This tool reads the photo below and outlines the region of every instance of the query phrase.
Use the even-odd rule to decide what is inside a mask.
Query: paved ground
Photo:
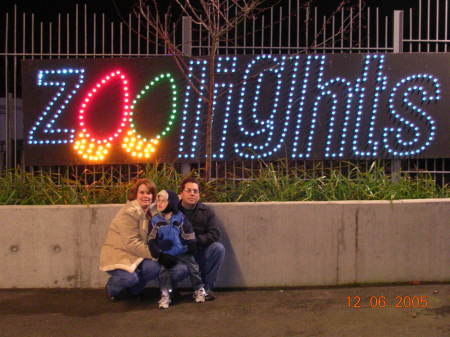
[[[429,284],[425,285],[404,285],[398,286],[317,288],[258,290],[225,290],[217,292],[218,300],[201,304],[193,303],[188,292],[175,304],[167,310],[157,310],[158,293],[156,289],[147,289],[143,301],[132,300],[116,303],[108,302],[102,290],[0,290],[0,337],[41,337],[75,336],[84,337],[105,336],[128,337],[175,337],[179,336],[206,337],[291,337],[295,336],[338,337],[450,337],[450,284]],[[372,295],[372,302],[373,309],[369,304]]]

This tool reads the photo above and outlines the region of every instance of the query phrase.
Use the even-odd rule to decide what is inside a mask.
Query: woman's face
[[[151,192],[150,194],[149,188],[144,184],[142,184],[138,187],[136,199],[141,207],[145,210],[149,207],[153,200],[153,196]]]

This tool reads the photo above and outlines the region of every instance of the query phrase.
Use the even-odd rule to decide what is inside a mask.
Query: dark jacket
[[[185,215],[191,223],[193,227],[199,248],[205,248],[214,242],[218,241],[220,238],[220,231],[219,226],[221,225],[220,220],[217,219],[212,209],[204,204],[200,202],[198,202],[192,213],[191,213],[183,208],[180,201],[179,208]]]

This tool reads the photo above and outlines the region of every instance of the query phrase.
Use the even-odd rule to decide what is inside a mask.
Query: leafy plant
[[[348,163],[338,169],[324,169],[320,167],[289,169],[285,161],[267,163],[262,162],[259,169],[242,169],[246,180],[230,175],[225,179],[213,179],[206,181],[199,179],[201,186],[202,200],[213,202],[306,201],[345,200],[385,200],[431,198],[450,198],[450,189],[448,185],[438,186],[430,175],[418,175],[414,177],[402,175],[394,181],[376,161],[365,171],[356,165]],[[20,168],[0,172],[0,205],[35,205],[124,203],[129,188],[133,181],[122,181],[116,177],[114,172],[94,172],[86,169],[78,175],[73,175],[40,171],[29,172]],[[134,172],[133,178],[147,178],[155,182],[159,190],[163,188],[177,191],[183,177],[172,165],[161,164],[157,165],[149,165]],[[199,177],[198,171],[192,171],[192,175]]]

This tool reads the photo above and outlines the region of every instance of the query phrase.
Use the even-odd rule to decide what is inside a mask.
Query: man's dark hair
[[[184,189],[186,184],[189,183],[195,183],[200,189],[200,185],[198,181],[193,177],[186,177],[181,183],[179,192],[181,193]]]

